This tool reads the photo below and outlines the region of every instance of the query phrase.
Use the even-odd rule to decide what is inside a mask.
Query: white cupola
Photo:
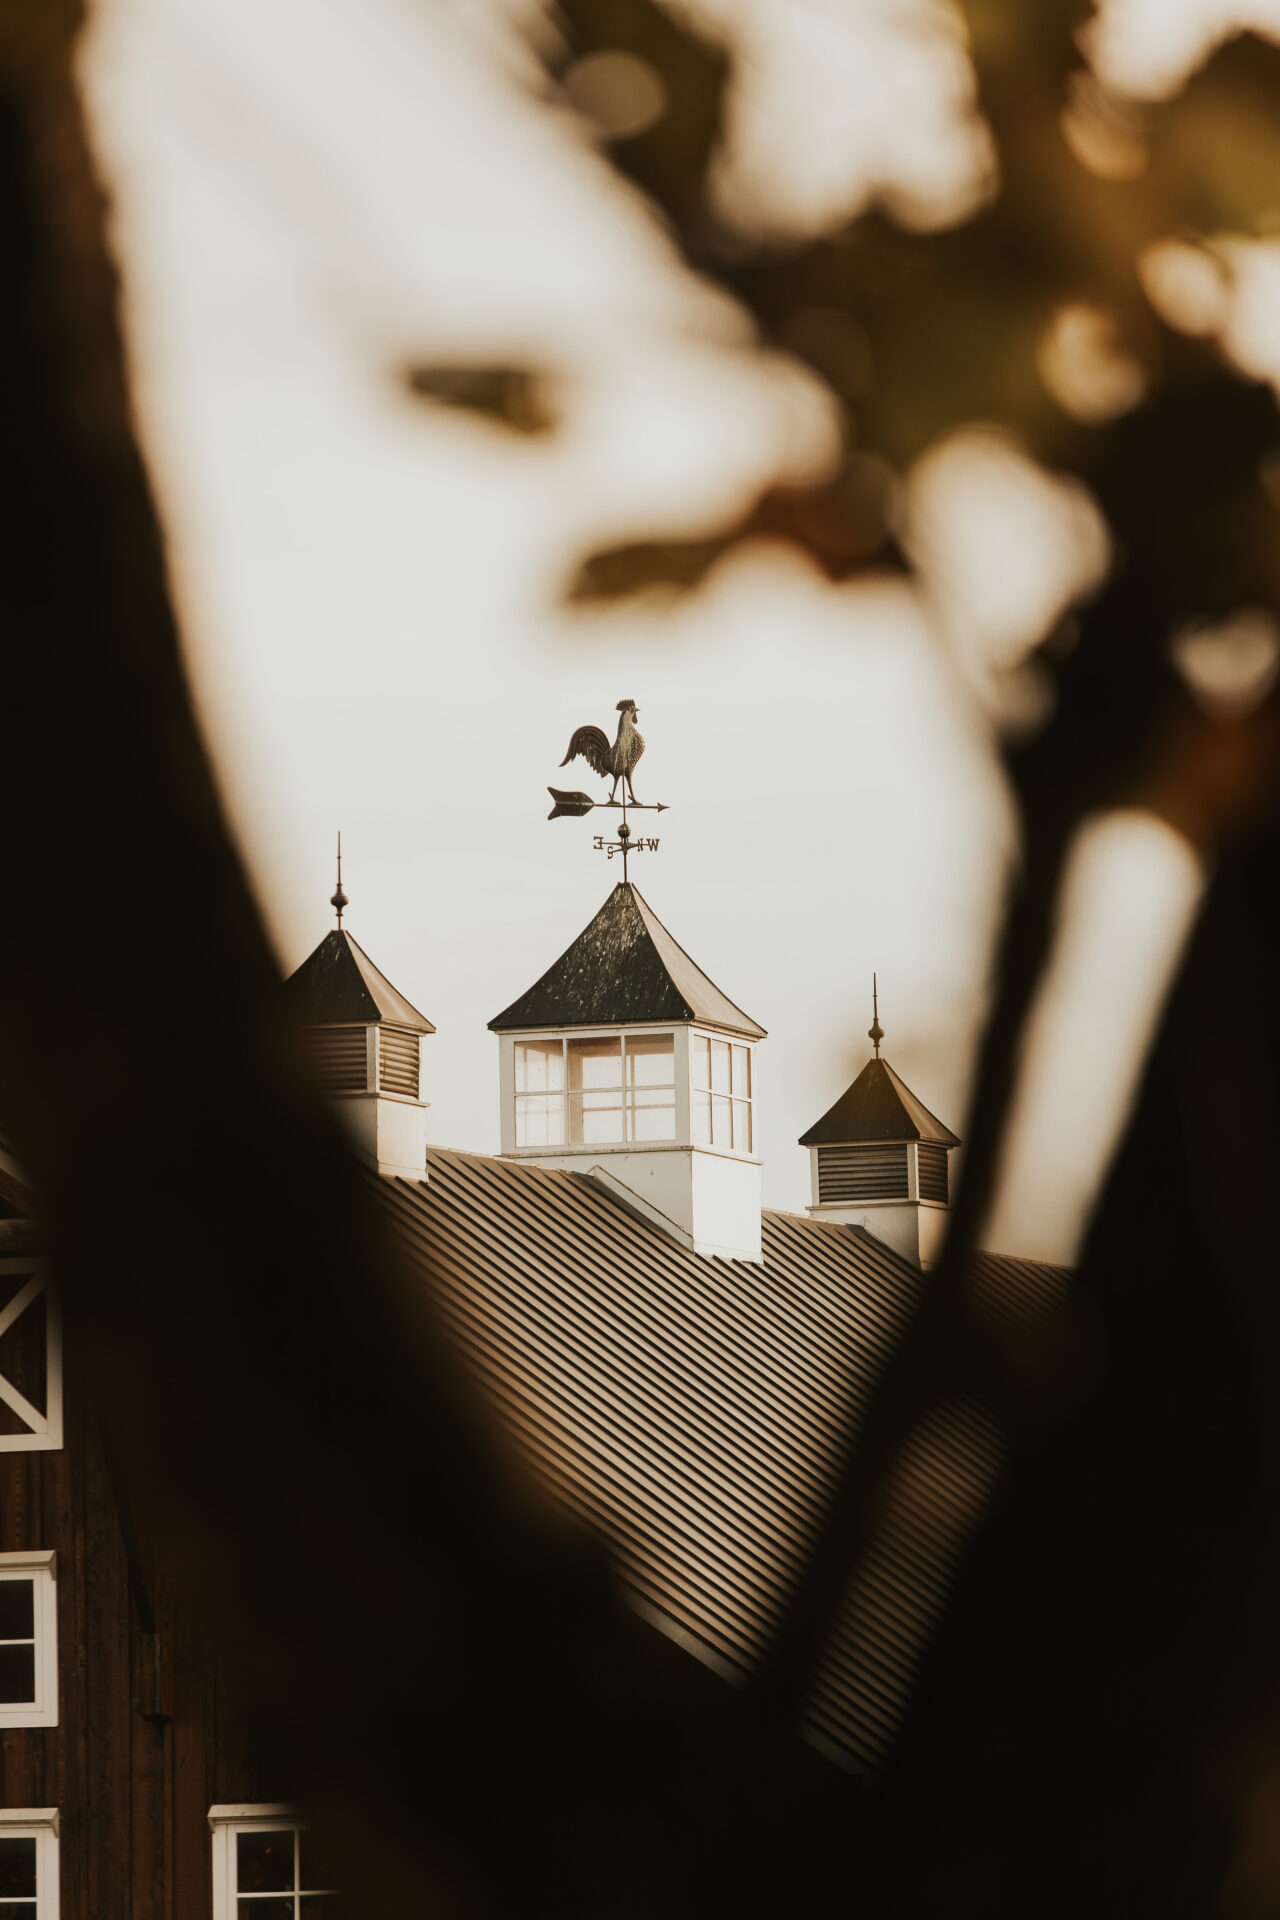
[[[338,909],[339,923],[285,983],[286,1000],[322,1089],[333,1100],[361,1159],[381,1175],[426,1179],[426,1103],[423,1097],[422,1038],[435,1032],[433,1025],[397,991],[341,925],[341,910],[347,904],[340,878],[333,903]]]
[[[948,1153],[961,1143],[906,1087],[879,1051],[883,1036],[876,1009],[869,1035],[876,1051],[843,1095],[799,1140],[810,1149],[813,1204],[806,1210],[815,1217],[859,1225],[923,1268],[932,1267],[940,1254],[949,1212]]]
[[[761,1261],[761,1180],[756,1138],[756,1053],[765,1031],[722,993],[680,947],[630,882],[616,886],[590,924],[536,984],[489,1024],[499,1041],[502,1155],[590,1175],[620,1202],[698,1253]]]

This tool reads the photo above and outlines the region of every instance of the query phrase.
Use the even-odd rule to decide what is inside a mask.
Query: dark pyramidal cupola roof
[[[726,997],[682,949],[652,911],[632,883],[620,883],[588,926],[536,983],[488,1024],[492,1031],[546,1027],[613,1025],[652,1022],[702,1022],[748,1038],[763,1038],[766,1031]]]
[[[842,1096],[800,1139],[800,1146],[884,1142],[927,1141],[950,1148],[959,1145],[959,1139],[922,1105],[884,1059],[873,1056]]]
[[[293,1014],[302,1025],[359,1024],[385,1023],[427,1034],[435,1033],[434,1026],[395,989],[344,928],[332,929],[285,984],[285,994]]]

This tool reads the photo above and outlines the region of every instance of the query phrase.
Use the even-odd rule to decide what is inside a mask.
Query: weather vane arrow
[[[594,839],[594,849],[605,851],[609,858],[621,852],[626,880],[628,855],[646,850],[658,851],[658,838],[633,838],[627,818],[628,809],[667,811],[667,803],[641,803],[634,793],[633,772],[644,751],[645,741],[634,724],[639,712],[633,699],[616,703],[620,718],[616,737],[611,745],[605,732],[592,724],[576,728],[561,766],[580,756],[600,777],[613,779],[609,799],[597,802],[588,793],[548,788],[554,804],[547,818],[583,817],[596,807],[619,809],[623,816],[616,841],[597,834]],[[623,799],[616,798],[620,782]]]

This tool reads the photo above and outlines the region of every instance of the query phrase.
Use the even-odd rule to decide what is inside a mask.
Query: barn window
[[[753,1149],[752,1082],[751,1048],[745,1045],[695,1033],[692,1038],[693,1102],[694,1143],[749,1155]]]
[[[5,1920],[57,1920],[59,1909],[58,1840],[58,1814],[56,1809],[0,1809],[0,1915]]]
[[[0,1553],[0,1727],[52,1726],[58,1724],[56,1566],[52,1550],[27,1553]]]
[[[337,1920],[338,1893],[322,1883],[324,1876],[313,1863],[314,1843],[305,1825],[291,1808],[281,1805],[240,1805],[211,1807],[208,1817],[213,1838],[214,1920],[318,1920],[331,1911]]]
[[[62,1386],[61,1346],[57,1312],[42,1262],[12,1257],[0,1259],[0,1451],[59,1449],[62,1445]]]

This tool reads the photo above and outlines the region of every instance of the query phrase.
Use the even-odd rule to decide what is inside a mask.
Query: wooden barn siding
[[[69,1370],[65,1388],[66,1446],[56,1451],[0,1454],[0,1551],[54,1548],[58,1554],[59,1726],[52,1728],[0,1729],[0,1806],[60,1808],[61,1920],[211,1920],[212,1896],[208,1807],[218,1802],[285,1798],[265,1785],[252,1761],[228,1685],[177,1642],[171,1603],[164,1594],[151,1594],[159,1636],[144,1633],[110,1476],[83,1388]],[[158,1704],[167,1717],[147,1717]]]

